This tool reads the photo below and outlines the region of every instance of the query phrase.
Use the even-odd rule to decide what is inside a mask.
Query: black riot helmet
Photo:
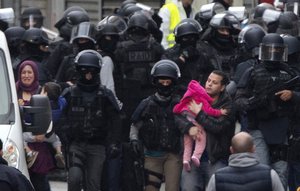
[[[253,50],[254,48],[258,48],[263,38],[267,33],[260,25],[254,24],[250,24],[243,28],[239,34],[238,39],[239,46],[245,48],[245,51]]]
[[[134,0],[126,0],[122,2],[120,8],[116,10],[118,11],[116,13],[120,16],[124,17],[124,12],[127,8],[128,7],[134,5],[136,5],[137,2]]]
[[[288,34],[294,36],[298,36],[298,16],[294,13],[290,11],[288,11],[280,14],[278,27],[276,31],[276,33],[281,34]]]
[[[128,22],[128,27],[126,31],[127,34],[129,38],[136,42],[143,42],[148,40],[150,35],[149,24],[149,19],[146,15],[141,12],[135,12],[130,18]]]
[[[5,30],[4,33],[6,37],[7,41],[9,47],[13,48],[14,47],[16,48],[21,44],[22,38],[25,32],[25,29],[23,27],[15,26],[16,27],[11,27]]]
[[[99,46],[100,50],[105,51],[111,53],[113,53],[115,50],[116,49],[119,38],[119,32],[117,28],[114,24],[108,23],[98,26],[96,37],[97,45]]]
[[[23,36],[22,40],[27,43],[39,45],[47,45],[49,44],[49,40],[46,31],[45,33],[42,29],[36,28],[31,28],[27,30],[26,30]]]
[[[262,3],[260,4],[259,4],[255,7],[254,11],[253,16],[254,19],[258,18],[262,18],[265,10],[268,9],[275,10],[275,8],[272,4],[266,3]]]
[[[184,19],[175,27],[174,31],[175,39],[176,43],[179,43],[180,39],[184,36],[189,35],[193,35],[199,37],[200,32],[202,31],[202,27],[201,26],[195,19],[187,18],[188,19]]]
[[[208,28],[209,24],[210,21],[213,16],[219,13],[226,11],[223,5],[217,2],[212,3],[206,4],[201,6],[200,10],[195,16],[195,20],[197,20],[200,24],[202,26],[203,30],[206,30]]]
[[[102,26],[100,25],[107,24],[112,24],[116,26],[118,30],[118,34],[119,32],[120,34],[124,32],[127,28],[127,24],[125,20],[120,16],[116,15],[108,15],[110,16],[106,16],[105,18],[98,22],[97,26],[95,27],[98,29]]]
[[[96,34],[97,39],[98,39],[105,35],[118,36],[119,36],[119,32],[117,27],[113,24],[109,23],[105,23],[107,24],[97,25],[97,36]]]
[[[291,54],[299,53],[300,51],[300,42],[297,37],[296,37],[289,35],[283,35],[282,37],[283,39],[285,44],[287,45],[288,49],[288,56],[293,55]]]
[[[272,62],[286,62],[288,53],[287,47],[284,43],[284,41],[282,37],[278,34],[274,33],[269,33],[264,36],[260,45],[259,54],[259,60],[263,61]]]
[[[240,23],[237,17],[234,15],[230,13],[226,12],[222,13],[221,13],[214,15],[210,21],[210,27],[212,27],[214,29],[220,29],[225,28],[229,30],[231,35],[235,35],[239,34],[241,28]]]
[[[129,4],[129,5],[124,7],[123,14],[122,16],[125,18],[130,18],[134,13],[142,10],[143,9],[134,4]]]
[[[151,75],[153,84],[156,86],[158,94],[162,96],[168,97],[174,92],[175,88],[178,78],[180,78],[181,74],[180,75],[180,70],[176,63],[170,60],[164,59],[166,60],[161,60],[156,63],[153,67],[151,71]],[[172,83],[170,85],[166,86],[164,85],[159,83],[159,79],[171,79],[172,81]]]
[[[94,25],[92,23],[88,22],[81,22],[80,24],[73,26],[71,36],[71,42],[72,44],[75,43],[77,44],[79,39],[82,38],[87,39],[93,43],[95,44],[96,43],[95,39],[96,29]]]
[[[97,51],[91,50],[84,50],[80,52],[76,55],[75,62],[76,70],[80,73],[84,73],[89,70],[87,69],[91,69],[97,74],[99,74],[102,66],[102,57]]]
[[[170,60],[166,59],[165,59],[157,62],[153,67],[151,71],[151,75],[153,79],[153,82],[156,83],[155,80],[159,78],[169,78],[173,80],[174,82],[174,83],[181,77],[180,70],[176,63]]]
[[[84,91],[91,92],[96,90],[99,88],[100,80],[99,74],[103,63],[102,57],[97,51],[91,50],[83,50],[77,54],[74,61],[76,69],[79,75],[79,80],[78,78],[77,86]]]
[[[71,34],[73,26],[80,24],[82,22],[87,22],[90,20],[88,15],[86,12],[78,10],[73,10],[75,11],[70,11],[64,18],[64,23],[61,19],[59,23],[55,25],[58,29],[60,33],[60,36],[67,39],[68,41],[71,37]]]
[[[44,17],[43,17],[40,9],[35,7],[31,7],[24,9],[20,17],[21,26],[26,29],[34,27],[37,28],[41,28],[43,24],[43,21]]]
[[[86,11],[86,10],[81,7],[77,6],[73,6],[71,7],[70,7],[64,11],[62,18],[56,22],[54,26],[59,30],[67,21],[67,17],[69,13],[73,11],[77,11],[81,12],[85,15],[88,15]],[[77,15],[75,15],[79,17],[79,18],[83,16]],[[86,20],[84,21],[88,21],[90,20]],[[77,24],[79,24],[78,22]]]
[[[150,30],[149,29],[149,25],[147,16],[143,14],[139,13],[134,13],[136,14],[133,14],[130,18],[128,22],[128,30],[130,30],[130,29],[138,27],[144,29],[146,31]]]

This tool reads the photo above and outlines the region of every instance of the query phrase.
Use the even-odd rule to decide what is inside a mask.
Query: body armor
[[[71,99],[68,113],[70,114],[68,116],[71,124],[72,138],[76,140],[77,139],[81,140],[83,139],[90,140],[95,139],[102,140],[106,138],[107,132],[106,128],[107,126],[107,119],[106,121],[107,116],[103,110],[104,102],[103,104],[104,96],[103,92],[101,89],[97,92],[89,93],[81,91],[79,87],[71,87]]]
[[[174,115],[172,111],[173,106],[176,104],[175,100],[170,102],[159,102],[154,96],[150,96],[147,100],[147,105],[141,115],[141,119],[143,120],[143,125],[140,131],[140,138],[147,149],[152,150],[177,152],[180,147],[180,133],[174,121]],[[167,104],[167,108],[165,105],[159,105],[162,104]]]

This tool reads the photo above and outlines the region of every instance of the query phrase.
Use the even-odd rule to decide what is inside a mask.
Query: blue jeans
[[[271,164],[270,159],[269,149],[260,130],[250,130],[250,132],[248,132],[252,135],[255,147],[255,152],[257,155],[259,159],[260,163],[268,165],[277,172],[285,190],[287,189],[287,184],[288,184],[287,180],[288,174],[288,166],[287,162],[282,160],[275,162]]]
[[[289,184],[289,190],[292,191],[296,191],[297,188],[300,187],[300,162],[289,162],[289,176],[288,180]]]
[[[105,158],[105,147],[102,145],[93,144],[89,144],[84,142],[74,142],[70,144],[69,154],[70,166],[68,176],[68,191],[81,191],[82,186],[86,187],[86,190],[93,191],[97,191],[101,190],[100,185],[102,176],[103,165]]]
[[[112,159],[108,159],[107,164],[107,171],[106,175],[108,176],[107,181],[108,187],[108,191],[119,191],[121,190],[120,186],[121,174],[121,156],[117,156],[119,157]]]
[[[215,164],[211,164],[207,161],[201,161],[200,165],[201,166],[197,168],[192,162],[191,165],[191,171],[189,172],[183,169],[182,171],[181,178],[181,191],[205,191],[205,187],[207,186],[209,179],[213,173],[217,170],[226,166],[225,162],[221,161],[216,162]]]

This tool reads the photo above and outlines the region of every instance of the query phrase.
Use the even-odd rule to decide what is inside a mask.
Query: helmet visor
[[[287,61],[288,51],[287,46],[285,45],[267,44],[262,44],[260,45],[259,54],[259,60],[266,61],[270,61],[285,62]]]
[[[96,43],[94,39],[95,37],[95,29],[94,25],[93,25],[89,22],[83,22],[78,25],[77,25],[72,28],[71,41],[69,42],[73,43],[74,41],[75,40],[79,38],[85,38],[90,40],[94,43]]]

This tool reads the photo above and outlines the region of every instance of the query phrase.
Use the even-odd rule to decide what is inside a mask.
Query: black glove
[[[130,143],[133,150],[137,155],[140,155],[143,151],[143,149],[141,143],[137,140],[131,140]]]
[[[108,158],[113,159],[119,156],[120,154],[120,148],[116,145],[118,144],[111,144],[108,149]]]

